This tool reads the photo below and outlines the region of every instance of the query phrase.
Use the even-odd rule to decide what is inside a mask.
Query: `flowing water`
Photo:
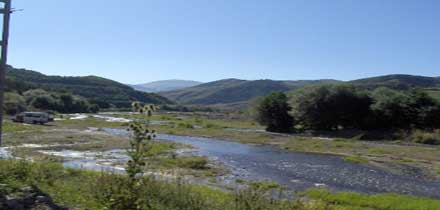
[[[326,187],[338,191],[351,191],[367,193],[384,193],[391,192],[395,193],[440,198],[440,181],[432,181],[404,175],[393,174],[371,166],[344,161],[340,156],[287,151],[271,146],[251,145],[217,139],[159,134],[157,140],[176,142],[193,146],[192,154],[206,157],[215,162],[221,162],[230,169],[231,174],[223,177],[226,184],[232,180],[239,179],[250,181],[272,181],[280,183],[291,191],[303,191],[312,187]],[[89,151],[84,152],[65,150],[59,151],[41,150],[42,153],[64,157],[67,161],[63,164],[68,167],[79,168],[98,171],[111,171],[117,173],[124,173],[124,164],[129,160],[124,150],[114,150],[101,152]],[[114,135],[129,135],[127,130],[105,128],[101,130]],[[11,158],[8,148],[0,148],[0,157]],[[38,148],[44,146],[29,144],[20,146]]]
[[[203,138],[160,134],[157,139],[165,141],[169,141],[191,145],[195,148],[195,154],[205,156],[213,160],[222,162],[231,169],[233,176],[240,179],[262,181],[275,181],[285,186],[294,191],[302,191],[311,187],[319,187],[324,186],[337,191],[353,191],[367,193],[383,193],[390,192],[440,198],[440,181],[434,181],[424,180],[408,176],[393,174],[371,166],[344,161],[340,156],[286,151],[272,146],[251,145],[210,138]],[[118,135],[128,135],[127,131],[120,129],[104,129],[104,131],[110,133]]]

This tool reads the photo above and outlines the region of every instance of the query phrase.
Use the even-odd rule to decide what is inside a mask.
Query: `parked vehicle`
[[[50,114],[43,112],[23,112],[13,117],[12,120],[15,122],[25,123],[32,124],[42,124],[42,125],[51,121],[53,121],[53,117],[50,116]]]

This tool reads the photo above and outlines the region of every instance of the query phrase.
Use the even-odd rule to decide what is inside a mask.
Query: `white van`
[[[50,116],[48,113],[42,112],[24,112],[15,116],[12,120],[15,122],[19,122],[31,124],[42,124],[42,125],[49,122],[50,120]]]

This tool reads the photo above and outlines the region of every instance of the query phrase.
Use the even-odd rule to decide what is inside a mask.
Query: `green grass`
[[[185,157],[181,158],[178,158],[178,166],[184,168],[188,168],[198,170],[202,170],[207,168],[208,160],[206,157]]]
[[[49,126],[37,125],[27,124],[19,123],[15,123],[11,121],[7,120],[3,122],[3,132],[8,133],[15,132],[32,131],[36,132],[44,130],[44,129]]]
[[[178,145],[174,143],[170,142],[167,142],[153,141],[152,145],[151,143],[147,155],[151,157],[152,157],[169,153],[171,151],[178,148]]]
[[[37,162],[33,163],[22,161],[12,161],[0,160],[0,183],[6,184],[12,188],[17,189],[25,186],[34,185],[53,198],[56,203],[75,209],[123,209],[124,202],[128,202],[130,199],[127,194],[128,178],[125,176],[93,172],[82,171],[64,168],[58,164],[42,162]],[[140,209],[146,209],[147,203],[157,209],[182,210],[186,209],[215,210],[233,209],[244,210],[246,206],[252,209],[260,209],[264,210],[277,209],[289,205],[282,201],[272,201],[266,199],[263,191],[253,192],[252,196],[242,190],[235,193],[229,193],[208,188],[203,186],[191,185],[180,181],[172,182],[167,182],[159,181],[149,177],[144,177],[140,183],[138,190],[140,197],[138,201]],[[253,201],[253,203],[247,204],[248,201]]]
[[[177,114],[171,114],[159,113],[152,116],[149,120],[162,121],[167,121],[175,125],[180,125],[178,124],[187,125],[198,126],[204,128],[214,128],[218,129],[231,128],[256,129],[262,129],[264,128],[251,120],[239,119],[214,118],[214,117],[208,119],[206,116],[198,114],[199,113],[194,113],[189,116],[182,117]],[[143,115],[121,114],[113,115],[117,117],[136,119],[142,119]]]
[[[243,132],[231,130],[225,130],[225,128],[233,128],[262,129],[262,127],[249,120],[237,119],[229,119],[224,116],[217,118],[205,117],[197,113],[175,113],[171,114],[165,113],[159,113],[152,116],[151,120],[162,121],[166,121],[170,124],[162,125],[152,125],[151,128],[161,133],[191,136],[210,137],[246,143],[259,144],[272,144],[284,149],[293,151],[306,152],[323,153],[357,157],[370,160],[374,157],[374,162],[387,168],[389,165],[381,163],[389,163],[393,164],[399,159],[412,161],[406,163],[420,168],[424,171],[431,171],[433,175],[437,174],[435,171],[436,165],[440,164],[440,147],[409,146],[405,145],[405,141],[393,142],[387,142],[384,144],[373,144],[357,140],[349,139],[336,139],[332,141],[308,137],[290,137],[276,136],[265,133],[257,133]],[[79,146],[74,149],[84,150],[91,149],[95,150],[127,147],[127,141],[122,137],[118,137],[121,141],[114,137],[108,136],[70,134],[70,140],[66,134],[69,131],[46,133],[47,130],[60,129],[74,129],[81,130],[90,127],[97,127],[126,128],[127,123],[107,122],[101,119],[92,117],[84,120],[71,120],[57,121],[50,124],[53,126],[25,125],[12,123],[6,124],[7,136],[5,140],[6,145],[24,143],[39,143],[43,142],[50,143],[60,141],[73,142],[96,141],[95,143]],[[112,116],[116,117],[141,119],[144,116],[119,113]]]
[[[368,160],[361,157],[348,156],[346,157],[345,157],[342,159],[348,162],[359,163],[366,163],[370,162]]]
[[[329,207],[325,208],[330,210],[335,209],[362,209],[385,210],[440,210],[440,200],[436,200],[425,198],[421,198],[410,196],[391,194],[361,195],[363,194],[343,192],[345,193],[339,193],[333,194],[326,190],[311,190],[305,193],[310,198],[315,199],[324,203]]]
[[[283,210],[425,210],[440,210],[440,200],[393,194],[383,194],[369,195],[345,192],[341,193],[331,193],[326,190],[310,190],[301,195],[308,198],[290,201],[275,199],[268,197],[271,191],[280,188],[278,184],[270,182],[258,182],[250,183],[248,188],[235,190],[231,192],[220,191],[199,185],[191,185],[181,181],[171,182],[165,182],[146,177],[139,183],[137,194],[141,197],[137,201],[141,209],[147,209],[147,203],[155,209],[184,210],[247,210],[251,209],[266,210],[278,209]],[[72,209],[126,209],[122,206],[130,201],[127,192],[128,180],[126,176],[76,170],[64,168],[59,164],[43,162],[35,162],[0,160],[0,184],[6,184],[7,188],[0,189],[4,193],[10,193],[24,186],[34,185],[47,194],[58,204],[66,206]]]
[[[372,149],[368,149],[368,152],[375,155],[382,155],[387,153],[384,149],[378,148],[370,148]]]
[[[430,89],[425,91],[432,97],[438,100],[439,102],[440,100],[440,89]]]
[[[342,139],[337,139],[332,142],[333,145],[332,146],[339,148],[352,148],[354,143],[354,140],[348,139],[350,140]]]
[[[114,122],[108,122],[102,119],[93,117],[89,117],[84,119],[78,120],[72,120],[68,119],[59,121],[56,121],[52,123],[49,124],[59,127],[80,128],[95,127],[119,128],[120,128],[129,126],[128,125],[128,123]]]
[[[162,209],[202,209],[211,210],[271,209],[322,210],[360,209],[381,210],[438,209],[438,201],[434,200],[389,194],[372,196],[350,193],[316,193],[308,192],[307,196],[314,199],[310,202],[288,201],[273,201],[267,197],[268,190],[278,186],[274,183],[264,184],[250,184],[250,188],[229,193],[215,190],[202,186],[189,185],[185,183],[169,183],[153,180],[146,180],[144,189],[140,192],[145,195],[143,199],[152,201]],[[368,163],[366,157],[370,155],[397,156],[406,162],[413,164],[430,161],[437,162],[440,147],[433,148],[400,146],[399,144],[385,145],[366,144],[362,142],[348,139],[339,139],[332,141],[302,137],[275,137],[268,134],[231,131],[225,132],[224,127],[259,128],[245,121],[210,120],[193,117],[182,119],[172,116],[160,115],[154,116],[155,120],[168,120],[174,122],[170,125],[154,126],[161,133],[173,133],[181,135],[206,136],[235,140],[246,143],[275,144],[290,150],[312,152],[342,154],[347,156],[343,160],[359,163]],[[121,199],[116,196],[123,192],[125,178],[120,176],[66,169],[57,164],[44,162],[30,163],[25,163],[13,161],[0,161],[0,183],[5,183],[17,187],[34,184],[52,197],[57,203],[68,206],[74,209],[100,209],[109,208],[110,199]],[[69,120],[54,122],[53,126],[25,125],[8,122],[5,127],[8,135],[7,143],[62,143],[85,142],[91,143],[75,146],[68,149],[81,150],[95,150],[127,147],[128,138],[125,137],[82,133],[77,131],[90,127],[108,127],[125,128],[125,123],[111,123],[95,118],[89,118],[85,120]],[[161,169],[168,169],[179,168],[216,175],[215,170],[208,168],[206,158],[198,157],[170,157],[169,151],[175,149],[181,145],[154,142],[150,151],[150,155],[155,163],[151,166]],[[33,155],[33,151],[28,149],[18,151],[22,156]],[[188,125],[202,127],[188,130]],[[43,160],[60,161],[42,157]],[[440,175],[440,169],[433,169]],[[59,129],[59,131],[47,131],[52,129]],[[102,197],[107,194],[111,197]]]
[[[155,116],[159,119],[163,117],[176,123],[170,125],[152,126],[160,133],[164,133],[178,135],[208,137],[253,144],[270,144],[278,146],[283,149],[292,151],[334,154],[350,157],[346,161],[361,163],[369,163],[365,160],[372,160],[375,164],[387,169],[394,170],[389,166],[396,163],[397,159],[408,160],[412,161],[405,161],[406,164],[419,168],[423,171],[430,172],[425,175],[430,177],[437,174],[434,170],[434,166],[440,164],[440,147],[410,146],[406,145],[407,142],[403,141],[369,142],[352,139],[348,139],[340,138],[332,140],[328,140],[310,137],[285,137],[262,133],[243,132],[231,130],[225,130],[225,127],[236,127],[256,129],[261,129],[261,127],[253,125],[247,121],[237,120],[216,119],[212,120],[191,118],[178,119],[173,116]],[[193,126],[201,126],[193,129],[187,129],[186,126],[175,126],[179,123],[188,123]]]
[[[50,195],[57,203],[78,209],[82,208],[99,209],[105,207],[95,200],[90,198],[92,189],[91,185],[96,179],[96,173],[82,172],[63,168],[61,165],[52,163],[33,163],[22,161],[10,161],[0,160],[0,183],[8,185],[16,189],[25,186],[34,185],[41,189],[44,192]]]

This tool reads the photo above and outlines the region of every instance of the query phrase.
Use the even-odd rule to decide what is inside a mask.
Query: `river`
[[[344,161],[340,156],[297,152],[282,150],[273,146],[263,145],[251,145],[217,139],[159,134],[157,140],[170,141],[190,145],[195,148],[195,155],[205,156],[214,161],[220,161],[230,168],[233,176],[249,181],[253,180],[258,181],[274,181],[279,183],[294,191],[301,191],[313,187],[326,187],[338,191],[352,191],[366,193],[386,193],[390,192],[402,194],[406,194],[436,198],[440,198],[440,182],[420,179],[409,176],[393,174],[372,166]],[[127,131],[120,129],[104,129],[105,132],[120,135],[128,135]]]

